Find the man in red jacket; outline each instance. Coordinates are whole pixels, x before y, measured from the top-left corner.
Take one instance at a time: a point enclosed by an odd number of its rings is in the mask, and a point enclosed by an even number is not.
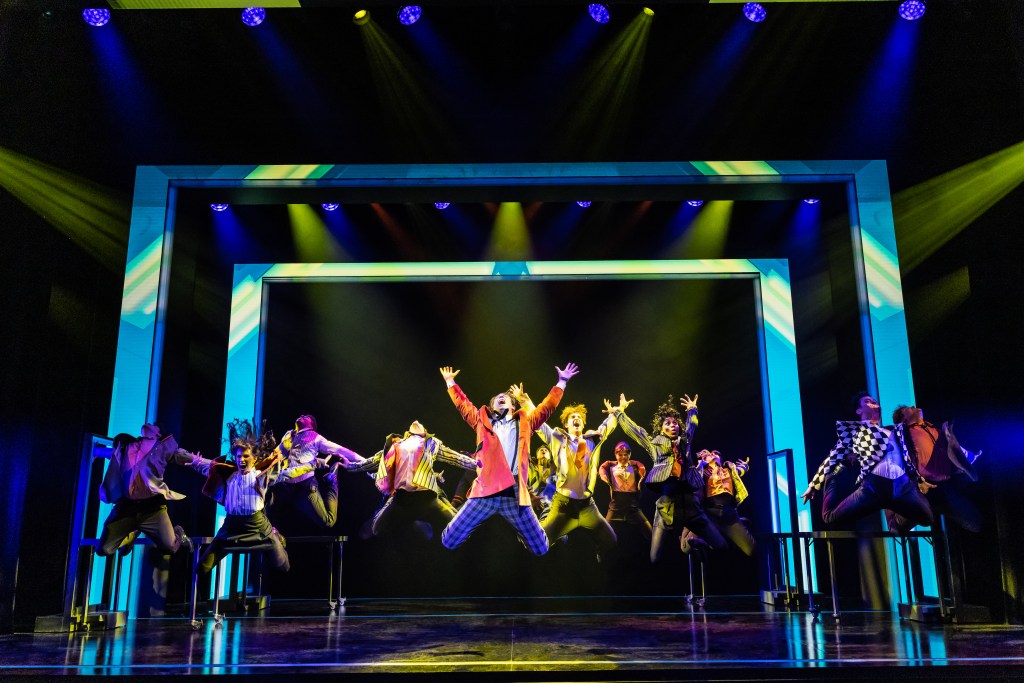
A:
[[[568,380],[579,373],[576,364],[568,363],[564,370],[556,367],[558,381],[543,401],[531,412],[519,408],[509,393],[501,393],[493,397],[489,406],[476,407],[455,382],[455,377],[460,371],[447,366],[439,369],[448,387],[449,396],[469,426],[475,430],[477,438],[478,475],[464,504],[442,533],[442,545],[452,550],[467,540],[473,530],[491,516],[499,514],[515,529],[526,547],[536,555],[543,555],[548,549],[547,538],[533,509],[528,485],[530,440],[533,432],[545,422],[559,403]]]

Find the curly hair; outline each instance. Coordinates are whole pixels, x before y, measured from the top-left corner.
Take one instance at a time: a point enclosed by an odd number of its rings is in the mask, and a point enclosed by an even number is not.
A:
[[[897,406],[892,415],[893,424],[895,425],[903,422],[906,415],[915,407],[901,404]]]
[[[681,414],[676,407],[676,400],[674,395],[670,394],[667,400],[658,407],[655,412],[652,421],[652,433],[660,433],[664,421],[669,418],[674,418],[681,426],[684,422]]]
[[[584,404],[570,404],[564,408],[560,416],[560,420],[563,426],[567,426],[567,421],[571,414],[575,413],[579,413],[585,425],[587,418],[587,410]]]
[[[254,419],[242,419],[236,418],[227,424],[229,436],[228,440],[229,452],[233,452],[237,448],[250,448],[257,460],[269,457],[277,446],[276,440],[272,431],[266,430],[266,422],[261,423],[261,430],[257,432]]]

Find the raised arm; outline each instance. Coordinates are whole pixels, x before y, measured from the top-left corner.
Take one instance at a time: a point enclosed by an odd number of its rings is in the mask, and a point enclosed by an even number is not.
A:
[[[636,442],[650,454],[654,456],[657,450],[653,443],[651,438],[643,427],[639,426],[633,419],[626,414],[625,408],[634,401],[627,400],[623,393],[620,397],[620,405],[614,408],[614,413],[617,417],[618,425],[632,440]]]
[[[556,367],[558,381],[539,406],[527,413],[531,430],[537,431],[545,423],[559,403],[568,381],[579,372],[578,366],[569,361],[564,369]]]
[[[692,399],[685,393],[680,400],[682,406],[686,411],[686,415],[685,436],[687,444],[692,443],[693,436],[698,424],[698,411],[697,402],[699,394],[695,394]]]
[[[468,398],[455,381],[455,377],[459,374],[460,370],[455,370],[450,366],[445,366],[439,369],[442,376],[446,383],[449,396],[460,413],[469,426],[475,429],[479,419],[479,412],[477,408]]]

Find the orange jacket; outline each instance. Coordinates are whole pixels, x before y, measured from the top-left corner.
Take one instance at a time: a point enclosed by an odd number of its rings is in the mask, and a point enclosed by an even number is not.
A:
[[[450,397],[464,419],[476,432],[477,448],[476,456],[481,465],[477,469],[478,475],[469,493],[468,498],[484,497],[497,493],[514,485],[516,481],[507,462],[500,442],[491,425],[492,412],[489,406],[475,407],[459,386],[455,384],[447,390]],[[555,386],[538,406],[531,413],[520,409],[513,415],[518,421],[518,499],[521,506],[531,506],[530,490],[527,483],[529,468],[529,454],[530,440],[535,430],[549,418],[563,395],[563,390]]]

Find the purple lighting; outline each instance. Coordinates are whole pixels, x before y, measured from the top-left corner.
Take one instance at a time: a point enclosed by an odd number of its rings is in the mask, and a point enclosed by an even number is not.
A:
[[[688,200],[687,199],[686,204],[692,207],[697,207],[701,206],[704,202],[704,200]]]
[[[327,211],[333,211],[337,210],[341,205],[337,203],[322,203],[322,208]]]
[[[210,206],[213,211],[218,212],[223,212],[229,208],[229,204],[223,203],[211,203]]]
[[[91,8],[87,9],[84,9],[82,13],[83,20],[88,24],[95,27],[100,27],[105,25],[110,21],[111,15],[109,9],[101,8]]]
[[[434,205],[436,209],[442,210],[446,209],[450,206],[450,202],[436,202]]]
[[[403,5],[398,11],[397,15],[400,23],[407,26],[415,23],[421,18],[422,12],[421,6],[415,5]]]
[[[578,206],[582,207],[583,208],[587,208],[591,206],[592,202],[584,200],[585,201],[577,201]]]
[[[266,14],[266,10],[262,7],[245,7],[241,13],[241,19],[244,24],[248,26],[253,27],[260,25],[265,20]]]
[[[926,13],[926,6],[924,0],[906,0],[898,6],[898,14],[903,20],[914,21],[919,19]]]
[[[610,20],[610,11],[606,4],[600,3],[593,3],[588,6],[588,13],[594,21],[601,24],[607,24]]]
[[[743,7],[743,14],[748,20],[755,23],[759,23],[765,20],[767,14],[765,8],[760,3],[754,2],[748,2]]]

